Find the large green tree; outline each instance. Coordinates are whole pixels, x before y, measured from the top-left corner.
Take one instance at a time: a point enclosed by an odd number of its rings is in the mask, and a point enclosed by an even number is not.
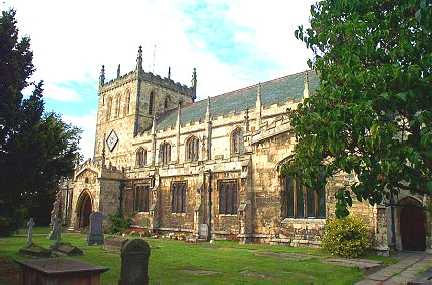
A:
[[[372,204],[384,202],[402,189],[420,193],[432,194],[432,0],[322,0],[311,7],[310,27],[299,26],[295,37],[305,42],[308,48],[312,49],[314,56],[309,65],[319,74],[320,86],[316,93],[299,106],[291,115],[292,124],[298,140],[292,159],[282,170],[286,173],[296,173],[302,177],[305,184],[311,187],[321,187],[329,178],[342,173],[353,175],[356,179],[336,194],[337,201],[336,216],[346,216],[352,201],[352,194],[360,201],[367,200]]]
[[[78,153],[78,147],[80,130],[64,122],[58,114],[44,112],[43,91],[43,82],[33,83],[30,79],[34,71],[32,61],[33,55],[30,49],[30,41],[28,37],[19,38],[17,24],[14,10],[2,12],[0,19],[0,177],[0,216],[9,217],[12,223],[16,223],[17,209],[23,208],[28,210],[30,215],[36,218],[36,222],[43,223],[48,222],[54,192],[57,188],[58,183],[61,179],[71,175]],[[23,92],[25,88],[30,89],[30,95],[24,97]]]

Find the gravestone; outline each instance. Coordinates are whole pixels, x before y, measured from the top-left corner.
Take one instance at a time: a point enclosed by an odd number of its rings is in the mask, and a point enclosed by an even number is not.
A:
[[[32,239],[33,227],[35,224],[33,220],[33,217],[32,219],[31,217],[27,223],[27,245],[28,247],[31,246],[32,243]]]
[[[120,285],[148,285],[149,283],[148,269],[150,253],[150,247],[147,242],[141,239],[133,239],[135,240],[130,240],[125,243],[124,244],[121,251],[121,268],[120,279],[118,283]]]
[[[60,218],[56,217],[54,217],[53,220],[52,230],[50,233],[48,238],[51,240],[55,240],[57,242],[55,243],[60,243],[61,239],[61,222]]]
[[[206,224],[200,224],[199,227],[199,238],[202,239],[207,239],[208,237],[208,225]]]
[[[102,225],[103,219],[103,214],[99,212],[92,212],[90,215],[89,220],[90,220],[88,236],[87,237],[87,241],[88,245],[100,245],[104,243],[103,229]]]

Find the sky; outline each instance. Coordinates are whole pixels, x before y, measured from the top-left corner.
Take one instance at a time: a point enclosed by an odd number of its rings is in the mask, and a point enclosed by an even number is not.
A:
[[[298,25],[308,25],[310,6],[317,0],[198,0],[194,1],[176,0],[124,0],[120,1],[86,0],[36,0],[0,0],[0,10],[12,7],[16,10],[20,35],[30,36],[36,70],[32,80],[44,80],[46,110],[61,113],[65,121],[80,127],[83,131],[80,145],[81,151],[86,158],[92,157],[95,132],[98,78],[102,63],[105,67],[107,81],[115,77],[117,65],[121,64],[121,74],[126,73],[134,68],[138,45],[143,46],[143,69],[166,77],[171,65],[171,79],[190,86],[193,68],[197,68],[198,85],[197,90],[198,100],[282,76],[302,71],[307,69],[307,61],[312,55],[305,45],[293,36]]]

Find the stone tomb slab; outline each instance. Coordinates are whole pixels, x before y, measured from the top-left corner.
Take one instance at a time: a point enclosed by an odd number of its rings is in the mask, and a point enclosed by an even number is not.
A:
[[[83,255],[83,251],[77,247],[72,245],[69,243],[59,243],[61,244],[56,244],[51,247],[51,248],[54,252],[59,254],[61,255],[74,256],[78,256]]]
[[[209,276],[219,274],[220,272],[213,271],[200,269],[194,269],[190,268],[188,269],[184,269],[180,270],[181,272],[197,276]]]
[[[380,261],[371,260],[363,259],[354,259],[334,258],[328,258],[323,261],[324,263],[336,265],[346,267],[354,267],[358,268],[362,270],[371,270],[376,269],[382,266],[382,262]]]
[[[46,259],[34,259],[22,261],[16,260],[16,261],[21,267],[23,272],[22,277],[23,285],[42,284],[58,285],[67,284],[72,284],[79,285],[83,284],[96,285],[100,285],[100,274],[108,270],[108,268],[99,266],[95,266],[72,259],[50,258]]]
[[[103,248],[108,251],[111,251],[120,252],[123,245],[123,244],[127,242],[128,240],[127,238],[119,237],[113,237],[109,238],[104,239],[104,243]]]
[[[28,256],[37,257],[44,257],[46,258],[51,256],[52,254],[51,250],[50,250],[34,244],[32,243],[31,245],[24,247],[19,250],[19,254]]]
[[[305,254],[293,253],[286,253],[268,252],[258,252],[254,253],[255,256],[264,257],[273,257],[286,260],[299,261],[304,261],[309,260],[315,258],[320,258],[317,256],[309,255]]]

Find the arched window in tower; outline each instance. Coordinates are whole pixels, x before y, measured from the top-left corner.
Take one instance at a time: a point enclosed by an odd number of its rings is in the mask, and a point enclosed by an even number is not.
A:
[[[136,167],[142,167],[146,165],[147,163],[147,151],[144,149],[140,147],[136,152],[136,159],[135,161]]]
[[[120,107],[121,97],[118,93],[116,97],[115,112],[115,118],[118,118],[120,114]]]
[[[153,90],[150,94],[149,103],[149,114],[153,114],[154,110],[154,101],[155,93]]]
[[[168,108],[168,97],[166,97],[164,101],[164,110],[167,110]]]
[[[126,93],[125,100],[124,104],[123,115],[126,116],[129,114],[130,96],[130,90],[127,90]]]
[[[169,143],[165,142],[160,145],[159,154],[159,163],[166,165],[171,161],[171,146]]]
[[[243,154],[244,148],[243,132],[241,128],[239,127],[238,126],[231,134],[231,155],[239,155]]]
[[[106,110],[106,121],[109,121],[111,117],[111,113],[112,109],[113,98],[111,97],[109,97]]]
[[[185,148],[186,156],[186,160],[189,161],[197,161],[199,158],[199,139],[195,136],[191,136],[191,137],[187,139],[186,144],[186,150]]]

